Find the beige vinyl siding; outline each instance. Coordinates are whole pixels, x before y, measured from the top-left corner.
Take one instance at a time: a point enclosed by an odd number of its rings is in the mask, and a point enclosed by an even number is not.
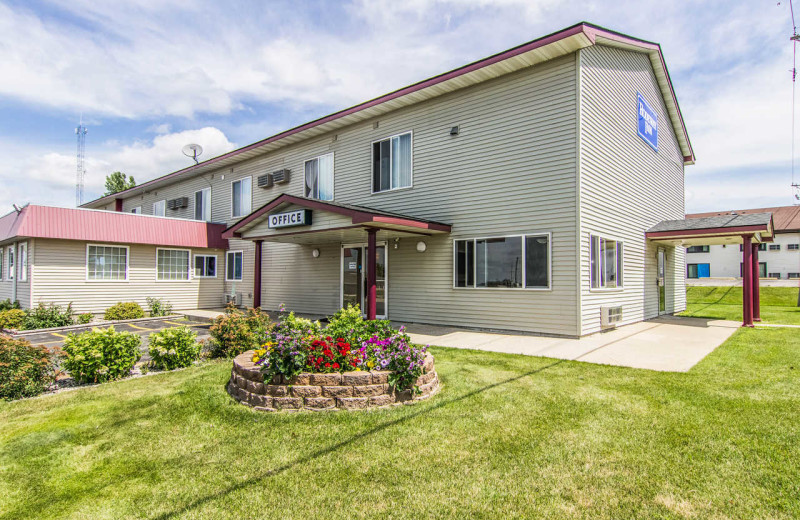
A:
[[[17,242],[8,242],[0,246],[3,255],[2,270],[2,280],[0,280],[0,300],[17,300],[23,308],[29,308],[31,305],[31,288],[32,272],[31,268],[34,252],[34,239],[17,239]],[[21,281],[20,274],[19,251],[18,245],[23,243],[27,243],[28,253],[28,276],[27,281]],[[15,281],[8,278],[8,250],[13,247],[15,251]],[[16,282],[16,296],[14,296],[14,285]]]
[[[243,307],[251,307],[253,304],[253,296],[254,280],[253,273],[255,248],[253,242],[233,239],[229,241],[229,251],[243,251],[242,281],[224,281],[227,267],[227,262],[226,255],[222,254],[220,262],[220,274],[224,284],[223,296],[234,293],[240,295]],[[262,279],[262,287],[264,283]]]
[[[112,282],[94,282],[86,280],[86,242],[63,240],[37,239],[36,244],[37,251],[33,268],[34,282],[34,305],[40,302],[64,305],[71,303],[76,312],[87,312],[100,313],[115,303],[122,301],[134,301],[146,308],[146,296],[157,297],[170,302],[175,310],[202,308],[217,308],[222,306],[224,273],[220,270],[224,264],[224,250],[193,249],[191,256],[192,267],[195,253],[217,255],[217,278],[192,278],[188,281],[156,282],[156,246],[146,245],[130,245],[128,281]]]
[[[684,180],[683,159],[648,57],[644,54],[600,45],[579,51],[581,100],[580,113],[580,254],[581,335],[600,330],[600,307],[607,305],[623,305],[623,322],[628,323],[654,317],[658,311],[656,280],[656,246],[647,243],[644,234],[647,229],[664,219],[682,219],[684,215]],[[589,234],[624,240],[624,288],[620,291],[599,291],[590,289]],[[668,284],[667,313],[678,312],[685,308],[682,253],[669,248],[667,252]],[[658,153],[654,152],[637,134],[637,91],[641,93],[658,114]]]

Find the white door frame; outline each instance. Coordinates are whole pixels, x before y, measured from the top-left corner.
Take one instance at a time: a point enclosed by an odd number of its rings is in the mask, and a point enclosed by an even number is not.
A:
[[[344,248],[362,248],[362,258],[366,264],[368,242],[358,242],[356,243],[342,243],[340,249],[340,281],[339,286],[340,292],[339,305],[341,309],[344,305],[343,298],[344,256]],[[383,246],[385,250],[384,261],[385,268],[384,283],[384,315],[376,315],[376,319],[388,319],[388,294],[389,286],[388,282],[389,274],[389,248],[386,241],[376,241],[376,247]],[[364,303],[365,305],[366,269],[362,269],[362,290],[360,306],[363,314],[365,314]]]

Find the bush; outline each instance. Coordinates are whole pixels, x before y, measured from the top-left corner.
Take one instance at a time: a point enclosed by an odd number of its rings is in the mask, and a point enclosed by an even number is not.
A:
[[[41,302],[37,307],[27,310],[23,328],[27,330],[68,326],[74,324],[73,311],[70,303],[66,308],[53,304],[46,305]]]
[[[187,327],[176,327],[149,334],[149,351],[155,366],[167,370],[189,366],[200,357],[201,346],[197,341],[197,334]]]
[[[132,368],[142,355],[139,349],[141,339],[137,334],[126,332],[116,332],[112,326],[104,330],[95,329],[78,334],[70,334],[65,341],[63,349],[66,356],[63,363],[64,368],[79,382],[96,383],[114,380],[129,375]]]
[[[0,312],[12,309],[21,309],[21,306],[18,300],[16,300],[12,303],[10,299],[0,301]]]
[[[104,318],[106,320],[123,320],[143,318],[145,315],[144,311],[138,303],[132,302],[120,302],[110,307],[105,311]]]
[[[87,324],[91,322],[94,316],[90,313],[82,313],[77,316],[77,322],[80,324]]]
[[[146,299],[149,311],[149,315],[152,317],[169,316],[172,312],[172,305],[168,302],[162,300],[162,299],[151,297],[147,297]]]
[[[334,315],[330,317],[328,326],[324,330],[325,334],[335,338],[348,338],[356,344],[360,344],[373,337],[380,339],[385,339],[390,337],[396,333],[388,320],[373,320],[371,321],[363,319],[362,314],[358,305],[348,305],[348,307],[339,310]]]
[[[53,356],[48,349],[42,346],[34,346],[23,340],[15,340],[5,336],[0,336],[0,398],[8,400],[38,395],[48,389],[55,379],[55,370]]]
[[[258,348],[272,328],[269,316],[256,309],[251,308],[244,312],[237,309],[232,305],[228,305],[224,314],[215,318],[209,331],[211,336],[210,345],[211,349],[210,353],[212,357],[234,357],[246,351]]]
[[[19,329],[23,326],[26,315],[25,311],[18,309],[10,309],[8,310],[0,311],[0,329]]]

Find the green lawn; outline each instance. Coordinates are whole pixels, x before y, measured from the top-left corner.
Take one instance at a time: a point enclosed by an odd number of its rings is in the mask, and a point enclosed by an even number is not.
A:
[[[798,518],[800,507],[800,334],[790,329],[743,329],[688,373],[666,373],[494,353],[433,348],[444,389],[431,400],[412,406],[362,412],[260,414],[233,402],[224,391],[231,363],[213,362],[183,370],[0,405],[0,518],[212,518],[330,519],[335,518]]]
[[[687,310],[680,315],[699,317],[742,321],[742,287],[687,287]],[[760,292],[761,315],[763,323],[792,324],[800,324],[800,307],[797,306],[799,289],[788,287],[761,287]]]

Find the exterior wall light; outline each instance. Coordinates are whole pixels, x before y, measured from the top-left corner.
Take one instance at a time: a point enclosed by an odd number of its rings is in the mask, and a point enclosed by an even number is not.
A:
[[[426,243],[423,241],[419,241],[418,243],[417,241],[416,247],[417,251],[421,253],[426,251],[427,247]]]
[[[316,248],[312,250],[312,255],[314,258],[318,258],[320,255],[320,250]]]
[[[393,246],[395,250],[398,249],[399,245],[399,238],[395,238],[394,241]]]

